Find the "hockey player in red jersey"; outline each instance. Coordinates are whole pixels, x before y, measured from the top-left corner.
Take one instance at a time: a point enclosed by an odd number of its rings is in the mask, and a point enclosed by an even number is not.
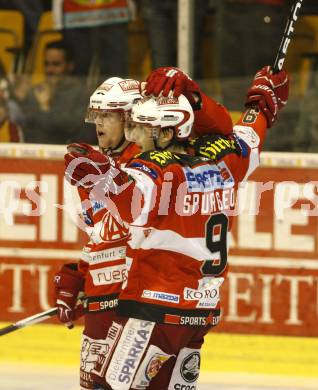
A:
[[[142,153],[121,169],[117,164],[117,175],[114,181],[114,163],[106,158],[103,163],[110,168],[105,174],[97,176],[96,193],[107,192],[105,200],[117,210],[121,218],[129,224],[130,238],[127,251],[129,272],[121,293],[117,310],[118,316],[114,322],[119,330],[116,336],[116,349],[105,353],[107,364],[105,378],[110,387],[115,390],[144,389],[157,382],[157,389],[180,389],[190,385],[194,390],[199,373],[200,351],[205,333],[219,321],[219,305],[220,289],[227,271],[228,232],[231,224],[231,212],[235,205],[235,197],[238,184],[252,173],[259,164],[259,154],[265,137],[266,129],[272,126],[279,109],[285,105],[288,97],[288,77],[284,71],[273,75],[267,66],[257,74],[249,91],[246,104],[251,107],[244,114],[231,135],[213,135],[194,140],[186,148],[186,142],[190,135],[193,118],[192,108],[184,96],[142,100],[133,107],[131,126],[125,130],[127,139],[141,146]],[[86,183],[88,170],[68,172],[77,180]],[[160,376],[165,367],[171,367],[172,375]],[[73,157],[82,158],[86,154],[74,153]],[[117,188],[110,191],[111,183]]]
[[[127,227],[120,221],[113,217],[103,202],[93,196],[91,184],[78,185],[77,189],[81,200],[83,217],[90,240],[83,248],[81,258],[78,263],[64,265],[55,277],[55,286],[59,319],[63,322],[69,323],[83,314],[83,310],[75,309],[75,304],[78,294],[82,289],[85,293],[85,326],[82,338],[80,381],[81,389],[93,389],[94,385],[91,370],[96,369],[95,375],[104,377],[102,356],[104,352],[114,345],[112,338],[119,331],[113,323],[114,310],[117,305],[121,285],[127,275],[125,258],[128,235]],[[90,97],[90,101],[85,121],[95,123],[98,142],[101,151],[106,154],[110,154],[119,164],[124,163],[139,151],[138,147],[124,139],[124,125],[125,115],[131,110],[134,100],[140,98],[139,87],[139,81],[114,77],[106,80]],[[97,157],[96,161],[98,165],[90,166],[85,165],[92,173],[103,172],[103,154],[97,151],[92,146],[86,145],[88,151],[87,158]],[[73,178],[67,178],[74,185]],[[66,158],[66,165],[70,162]],[[101,156],[102,160],[97,160]]]
[[[85,290],[85,326],[82,342],[81,365],[81,386],[84,390],[93,388],[93,378],[103,383],[104,373],[103,368],[107,362],[103,361],[103,356],[113,345],[112,337],[117,334],[118,329],[113,323],[113,316],[122,282],[126,280],[126,269],[125,254],[127,238],[127,229],[122,221],[112,215],[103,202],[98,199],[91,190],[94,183],[86,183],[82,185],[76,179],[76,175],[72,177],[65,175],[72,185],[76,185],[82,202],[83,210],[83,218],[87,226],[87,231],[90,237],[90,241],[83,249],[81,259],[78,263],[64,265],[55,277],[56,302],[59,309],[58,317],[62,322],[69,323],[83,314],[83,310],[75,309],[76,298],[80,290]],[[95,165],[87,164],[87,159],[83,165],[79,165],[76,172],[87,169],[93,175],[104,171],[105,154],[110,156],[122,166],[133,157],[139,150],[136,145],[125,140],[124,133],[125,116],[130,112],[133,101],[139,98],[139,83],[134,80],[115,78],[109,78],[91,95],[86,121],[95,123],[100,153],[88,145],[76,144],[69,147],[69,153],[66,157],[66,164],[69,169],[72,164],[73,153],[85,147],[87,153],[84,158],[95,160]],[[204,120],[210,130],[229,132],[232,126],[230,116],[223,107],[207,97],[201,98],[201,92],[196,83],[191,80],[182,72],[178,70],[173,77],[184,80],[182,89],[186,90],[191,85],[191,92],[196,100],[196,114],[199,119],[198,126],[204,128]],[[211,124],[209,118],[205,116],[213,113],[218,114],[218,120]],[[159,81],[163,81],[164,75]]]

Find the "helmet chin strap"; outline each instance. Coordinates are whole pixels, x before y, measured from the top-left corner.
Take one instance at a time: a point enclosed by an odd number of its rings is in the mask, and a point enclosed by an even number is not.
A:
[[[121,152],[117,149],[120,149],[122,147],[126,140],[124,131],[122,137],[118,143],[115,147],[109,147],[102,150],[106,152],[106,154],[116,153],[118,153]]]
[[[107,149],[111,152],[116,152],[117,149],[121,148],[121,145],[122,147],[124,143],[126,140],[125,135],[124,133],[121,139],[118,144],[114,147],[111,147]]]
[[[122,151],[119,151],[119,150],[126,140],[124,134],[120,141],[115,147],[101,148],[101,149],[103,153],[108,155],[116,153],[120,153]]]
[[[162,147],[157,144],[157,140],[159,139],[160,130],[159,128],[159,133],[155,134],[153,131],[153,142],[156,150],[161,150],[163,151],[169,148],[175,141],[175,137],[173,135],[173,137],[169,143],[164,147]]]
[[[154,138],[153,140],[154,144],[156,150],[160,150],[164,151],[170,147],[172,145],[173,141],[172,139],[169,144],[168,144],[164,147],[159,146],[156,141],[158,141]]]

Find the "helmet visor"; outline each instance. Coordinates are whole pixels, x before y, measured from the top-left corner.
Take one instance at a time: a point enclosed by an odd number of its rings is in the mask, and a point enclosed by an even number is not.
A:
[[[158,127],[154,127],[149,124],[142,123],[133,121],[132,120],[128,120],[125,125],[125,137],[127,141],[139,144],[141,140],[143,140],[146,138],[157,139],[159,136],[160,128]]]
[[[117,120],[124,121],[125,121],[125,117],[122,111],[123,110],[106,110],[96,109],[89,107],[88,106],[87,111],[85,117],[85,122],[87,123],[91,123],[96,124],[97,120],[107,120],[111,122],[113,122]]]

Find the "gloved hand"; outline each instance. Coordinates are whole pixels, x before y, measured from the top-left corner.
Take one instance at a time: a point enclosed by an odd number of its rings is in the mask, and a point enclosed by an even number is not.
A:
[[[268,127],[271,127],[277,118],[278,111],[282,109],[287,103],[289,92],[289,74],[285,71],[281,71],[275,74],[273,74],[270,66],[266,66],[256,73],[251,87],[248,91],[245,106],[250,107],[257,106],[263,113],[266,116]]]
[[[54,281],[55,295],[56,305],[58,309],[57,316],[60,322],[65,323],[69,326],[71,326],[73,320],[78,319],[83,313],[83,309],[82,305],[76,306],[77,302],[77,298],[79,294],[84,288],[84,278],[83,274],[77,271],[77,264],[73,263],[69,263],[62,266],[59,272],[55,273]]]
[[[90,145],[83,143],[74,143],[67,146],[68,153],[64,155],[65,167],[65,177],[70,183],[72,185],[80,186],[86,188],[92,188],[96,183],[100,181],[110,168],[110,159],[102,153],[96,150]]]
[[[147,95],[152,95],[157,96],[161,95],[166,97],[168,96],[179,97],[181,93],[189,100],[190,104],[196,104],[195,98],[193,94],[200,95],[200,89],[197,83],[192,80],[188,75],[181,70],[175,67],[161,67],[151,72],[146,81],[145,90],[141,92]]]

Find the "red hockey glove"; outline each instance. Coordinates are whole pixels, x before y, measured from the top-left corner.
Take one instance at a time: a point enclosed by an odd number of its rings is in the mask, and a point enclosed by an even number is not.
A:
[[[167,97],[172,90],[173,92],[173,97],[179,97],[181,93],[189,100],[190,104],[195,104],[196,102],[193,94],[200,94],[200,89],[197,83],[192,80],[188,75],[181,70],[175,67],[161,67],[151,72],[147,79],[147,84],[146,84],[144,93],[147,95],[152,95],[157,96],[160,94]]]
[[[78,319],[83,313],[82,306],[76,307],[77,299],[78,295],[84,288],[84,279],[83,274],[77,271],[77,264],[73,263],[63,265],[59,272],[55,274],[54,280],[55,294],[56,305],[58,309],[57,316],[59,320],[63,323],[70,323],[74,320]]]
[[[91,188],[105,176],[110,167],[110,161],[108,157],[102,153],[96,150],[90,145],[83,143],[74,143],[67,146],[68,153],[64,155],[65,167],[65,177],[70,183],[72,185],[80,186],[86,188]]]
[[[287,103],[289,92],[289,76],[286,71],[280,71],[279,73],[273,74],[270,66],[266,66],[257,73],[256,74],[251,87],[247,93],[247,98],[245,104],[246,107],[257,106],[263,113],[266,116],[268,127],[271,127],[277,118],[278,111],[282,109]]]

